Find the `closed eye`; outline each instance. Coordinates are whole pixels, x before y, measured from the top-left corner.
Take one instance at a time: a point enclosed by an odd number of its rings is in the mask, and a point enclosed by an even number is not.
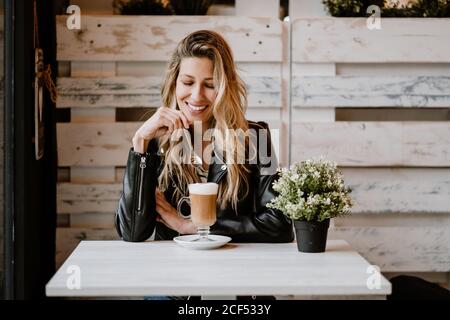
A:
[[[214,85],[212,84],[205,84],[205,87],[210,89],[214,89]],[[189,86],[193,85],[195,83],[191,82],[183,82],[184,85]]]

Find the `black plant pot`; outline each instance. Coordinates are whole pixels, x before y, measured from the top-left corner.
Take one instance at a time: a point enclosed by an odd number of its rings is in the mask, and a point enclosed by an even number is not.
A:
[[[298,251],[302,252],[315,253],[324,252],[326,248],[327,235],[330,221],[331,220],[327,219],[321,222],[314,221],[294,220],[294,227],[295,225],[297,243]]]

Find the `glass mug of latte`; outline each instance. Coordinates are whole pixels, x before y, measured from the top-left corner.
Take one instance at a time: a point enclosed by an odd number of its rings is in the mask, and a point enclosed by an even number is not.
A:
[[[216,222],[216,205],[218,189],[218,184],[209,182],[207,183],[196,183],[188,185],[189,193],[189,197],[183,197],[179,200],[177,208],[178,214],[184,218],[191,220],[197,228],[197,233],[199,237],[192,241],[215,241],[208,237],[210,231],[210,227]],[[181,206],[184,201],[186,201],[190,204],[191,210],[190,216],[186,216],[182,215],[180,210]]]

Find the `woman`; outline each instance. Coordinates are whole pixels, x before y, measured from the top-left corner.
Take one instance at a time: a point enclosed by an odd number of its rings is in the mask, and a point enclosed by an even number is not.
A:
[[[188,183],[209,181],[219,184],[217,208],[217,221],[211,228],[211,234],[228,235],[235,242],[291,242],[294,238],[291,222],[280,212],[264,206],[275,196],[271,186],[276,174],[268,174],[263,170],[277,167],[275,155],[271,153],[270,134],[265,142],[258,134],[240,140],[242,133],[252,133],[269,129],[266,123],[245,120],[246,96],[245,86],[237,73],[230,48],[224,39],[216,32],[202,30],[190,34],[179,43],[170,60],[161,93],[163,106],[138,129],[133,138],[133,147],[129,152],[128,160],[123,182],[123,191],[116,214],[116,229],[124,241],[145,241],[155,232],[155,240],[171,240],[179,234],[196,234],[196,228],[190,220],[182,217],[189,214],[189,207],[181,205],[180,199],[188,194],[187,187]],[[268,148],[268,158],[258,150]],[[244,163],[235,159],[245,159]]]

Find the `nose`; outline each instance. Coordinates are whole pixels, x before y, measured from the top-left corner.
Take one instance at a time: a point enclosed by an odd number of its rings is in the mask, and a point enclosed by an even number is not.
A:
[[[191,97],[192,97],[194,101],[200,102],[203,100],[204,96],[203,88],[202,85],[194,85],[191,92]]]

